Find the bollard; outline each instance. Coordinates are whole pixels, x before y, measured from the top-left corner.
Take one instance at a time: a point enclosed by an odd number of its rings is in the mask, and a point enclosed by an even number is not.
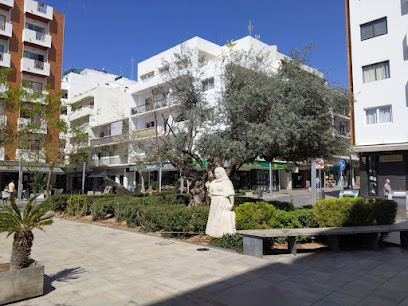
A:
[[[324,189],[320,189],[319,195],[319,199],[323,200],[324,198],[325,200],[325,194]]]

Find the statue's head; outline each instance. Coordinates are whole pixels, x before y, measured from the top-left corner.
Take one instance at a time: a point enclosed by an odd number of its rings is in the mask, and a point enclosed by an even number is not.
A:
[[[222,167],[217,167],[214,171],[214,172],[216,179],[228,178],[228,176],[224,168]]]

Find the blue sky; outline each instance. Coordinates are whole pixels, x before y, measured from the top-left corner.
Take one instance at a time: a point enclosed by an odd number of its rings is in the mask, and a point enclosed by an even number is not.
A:
[[[268,44],[276,44],[281,52],[285,53],[294,48],[300,48],[309,42],[317,45],[310,62],[313,67],[323,70],[328,79],[347,86],[347,62],[344,0],[254,0],[250,1],[238,0],[209,0],[205,1],[187,0],[115,0],[45,0],[44,2],[66,15],[65,28],[63,70],[71,67],[105,69],[110,72],[131,78],[131,57],[135,62],[134,78],[136,78],[137,63],[178,44],[186,38],[198,36],[219,44],[225,44],[227,40],[241,38],[248,35],[248,23],[251,19],[254,26],[253,33],[261,35],[261,40]]]

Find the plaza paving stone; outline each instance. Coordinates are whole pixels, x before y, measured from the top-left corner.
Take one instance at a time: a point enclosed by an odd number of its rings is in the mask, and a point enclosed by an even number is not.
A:
[[[408,305],[408,252],[396,247],[390,247],[380,251],[358,250],[343,252],[320,251],[300,253],[295,257],[291,255],[266,256],[262,259],[242,255],[228,251],[209,247],[209,251],[197,252],[198,245],[176,240],[169,240],[140,233],[55,218],[55,223],[46,229],[46,234],[36,230],[32,257],[45,265],[45,295],[14,304],[17,305],[222,305]],[[0,235],[0,262],[8,262],[11,252],[12,236],[7,239],[4,233]]]

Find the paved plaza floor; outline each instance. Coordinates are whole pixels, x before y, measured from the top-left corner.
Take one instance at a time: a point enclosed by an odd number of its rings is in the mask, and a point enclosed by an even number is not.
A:
[[[299,254],[295,257],[291,255],[273,255],[260,259],[214,248],[204,251],[197,251],[198,245],[175,240],[169,240],[134,232],[65,220],[55,219],[54,225],[48,227],[46,234],[36,230],[32,257],[45,265],[45,296],[21,302],[15,305],[223,305],[408,305],[408,253],[395,246],[378,251],[358,250],[344,252],[318,251]],[[12,237],[0,234],[0,262],[8,262],[11,251]]]

